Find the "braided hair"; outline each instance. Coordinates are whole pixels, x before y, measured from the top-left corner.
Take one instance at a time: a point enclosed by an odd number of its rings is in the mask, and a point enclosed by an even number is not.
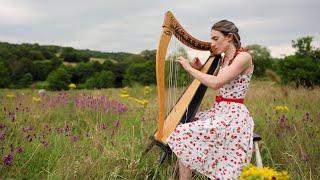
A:
[[[233,42],[237,50],[241,48],[241,44],[240,40],[241,40],[238,32],[240,31],[238,29],[233,22],[226,20],[222,20],[216,23],[212,26],[211,30],[215,30],[220,32],[225,36],[226,36],[230,33],[233,34]]]

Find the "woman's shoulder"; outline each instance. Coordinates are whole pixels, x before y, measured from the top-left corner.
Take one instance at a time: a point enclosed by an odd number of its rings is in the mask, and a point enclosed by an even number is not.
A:
[[[230,61],[228,65],[231,65],[235,59],[235,61],[239,61],[236,63],[246,64],[248,63],[253,64],[251,54],[250,55],[249,50],[248,48],[244,48],[242,47],[238,49],[235,54],[234,58],[231,60]]]
[[[238,49],[236,53],[236,55],[240,55],[241,53],[241,55],[250,56],[251,58],[250,49],[242,47]]]

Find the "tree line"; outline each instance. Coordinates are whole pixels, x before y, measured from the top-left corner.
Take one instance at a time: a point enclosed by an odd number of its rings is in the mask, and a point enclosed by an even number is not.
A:
[[[77,88],[85,88],[89,89],[96,88],[105,88],[129,86],[136,84],[147,85],[156,84],[156,79],[155,68],[156,50],[145,50],[138,54],[122,52],[104,52],[88,50],[80,50],[70,47],[52,46],[45,46],[37,44],[13,44],[4,42],[0,42],[0,88],[41,88],[55,90],[68,89],[68,85],[71,83],[77,84]],[[253,57],[255,66],[254,77],[259,78],[265,78],[265,72],[268,68],[274,71],[282,78],[282,83],[287,84],[291,83],[298,87],[299,86],[310,88],[320,84],[320,49],[312,46],[313,37],[307,36],[292,41],[292,47],[296,49],[295,54],[281,58],[272,58],[269,50],[265,47],[257,44],[248,46]],[[179,73],[184,77],[186,73]],[[180,51],[185,51],[181,48]]]

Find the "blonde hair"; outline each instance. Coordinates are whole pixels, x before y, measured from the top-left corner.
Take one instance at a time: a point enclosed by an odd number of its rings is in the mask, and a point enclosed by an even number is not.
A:
[[[238,29],[233,22],[226,20],[222,20],[216,23],[212,26],[211,30],[215,30],[220,32],[225,36],[226,36],[230,33],[233,34],[233,42],[237,50],[241,48],[241,44],[240,39],[241,41],[238,31],[239,31]]]

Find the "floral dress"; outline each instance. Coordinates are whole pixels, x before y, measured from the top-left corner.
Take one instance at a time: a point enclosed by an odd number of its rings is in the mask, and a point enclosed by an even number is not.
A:
[[[205,112],[198,112],[193,121],[188,123],[178,125],[172,134],[167,139],[169,146],[179,159],[184,165],[205,175],[212,179],[238,179],[243,168],[249,164],[252,154],[254,122],[245,105],[240,103],[223,101],[219,102],[215,102],[211,108]],[[240,99],[245,98],[253,72],[245,75],[239,75],[234,79],[219,89],[219,95],[225,98]],[[220,73],[224,70],[221,66]]]

